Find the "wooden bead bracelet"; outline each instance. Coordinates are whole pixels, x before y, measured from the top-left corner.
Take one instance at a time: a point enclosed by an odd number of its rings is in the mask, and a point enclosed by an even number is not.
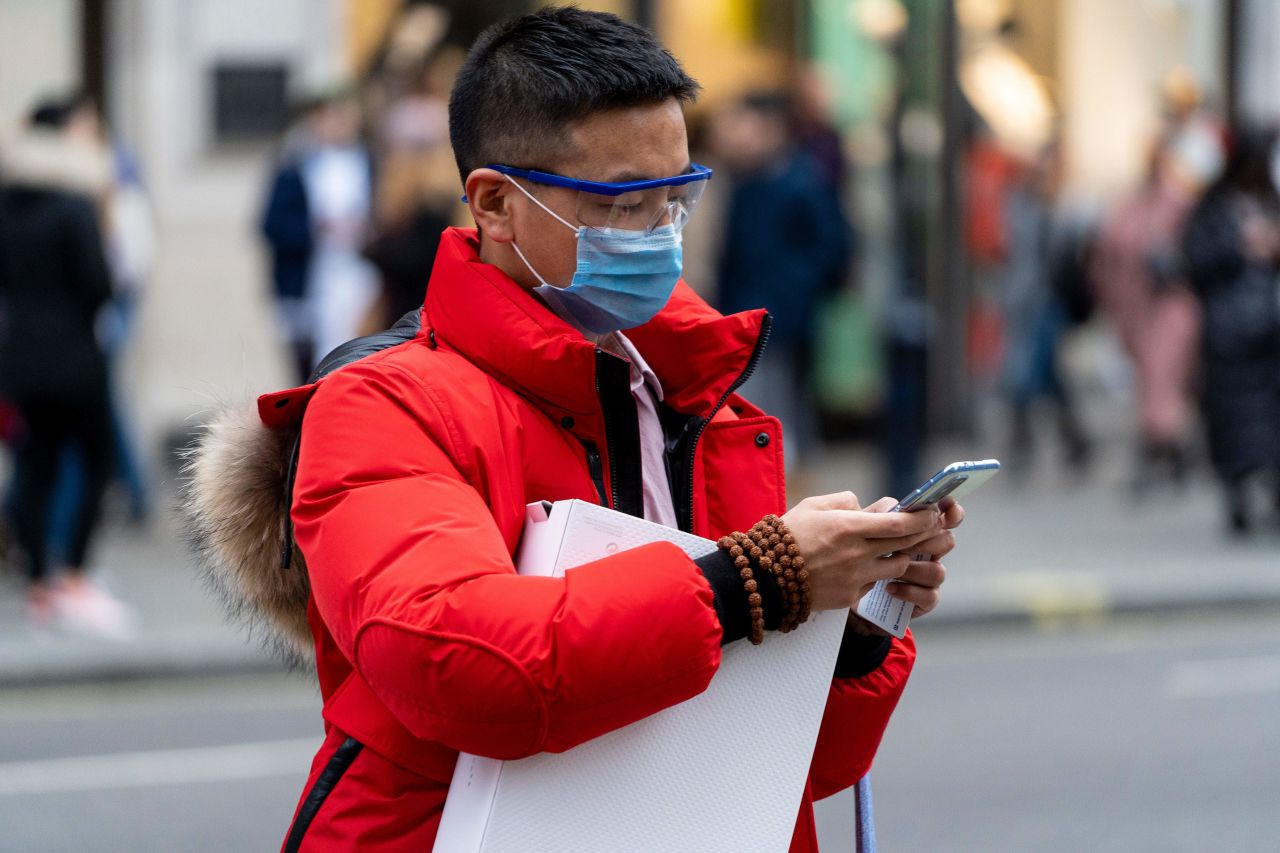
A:
[[[805,563],[793,536],[783,521],[770,513],[745,533],[736,531],[720,539],[717,544],[729,553],[744,584],[751,618],[750,640],[755,646],[763,643],[764,631],[763,599],[759,591],[757,569],[771,575],[780,593],[783,609],[779,630],[783,633],[790,632],[808,619],[811,612],[811,589]]]

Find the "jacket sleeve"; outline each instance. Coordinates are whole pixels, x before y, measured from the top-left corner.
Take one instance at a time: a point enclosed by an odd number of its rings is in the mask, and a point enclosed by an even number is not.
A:
[[[304,421],[293,510],[296,538],[307,561],[316,608],[340,649],[376,694],[415,736],[483,756],[514,759],[542,751],[558,752],[694,696],[706,688],[720,661],[720,628],[714,614],[711,589],[692,561],[672,543],[653,543],[571,570],[563,578],[517,576],[508,548],[481,493],[458,472],[453,422],[444,418],[419,380],[404,370],[354,365],[326,379],[312,400]]]
[[[917,653],[912,635],[909,631],[902,640],[893,640],[887,655],[878,668],[858,678],[837,678],[833,680],[820,730],[810,774],[815,801],[835,794],[854,784],[869,771],[890,718],[904,689]]]

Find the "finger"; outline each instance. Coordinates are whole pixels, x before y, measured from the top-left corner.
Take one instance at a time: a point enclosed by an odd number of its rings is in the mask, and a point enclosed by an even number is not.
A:
[[[874,558],[871,562],[871,569],[863,579],[866,581],[858,591],[855,600],[850,606],[856,605],[856,601],[865,596],[872,588],[876,582],[894,580],[906,573],[910,565],[910,558],[904,553],[893,553],[885,556]]]
[[[955,534],[948,530],[943,531],[914,546],[913,554],[925,555],[925,560],[937,561],[944,557],[952,551],[956,544]]]
[[[899,552],[914,558],[918,555],[927,558],[935,556],[924,549],[924,543],[944,532],[939,528],[907,536],[895,538],[867,538],[864,544],[876,553],[888,554],[894,552]]]
[[[893,509],[899,502],[891,497],[883,497],[866,508],[867,512],[887,512]]]
[[[895,579],[899,582],[927,588],[939,588],[946,579],[946,568],[938,561],[912,561],[902,575]]]
[[[857,496],[851,490],[837,493],[808,497],[802,503],[813,509],[826,510],[845,510],[856,511],[861,509]]]
[[[940,596],[938,589],[897,582],[889,584],[887,590],[893,597],[907,602],[914,605],[913,616],[920,616],[928,613],[937,607]]]
[[[922,534],[933,535],[941,531],[941,516],[935,509],[929,508],[918,512],[908,513],[871,512],[865,511],[845,514],[844,519],[850,534],[867,539],[881,539],[902,538]]]
[[[943,514],[942,519],[943,527],[949,530],[954,529],[961,525],[965,517],[965,513],[962,506],[948,498],[949,505],[945,507],[940,506],[943,510]]]

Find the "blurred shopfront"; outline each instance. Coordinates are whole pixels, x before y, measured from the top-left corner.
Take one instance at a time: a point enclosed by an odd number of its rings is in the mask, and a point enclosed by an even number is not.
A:
[[[1274,84],[1280,12],[1269,0],[646,0],[605,0],[582,5],[616,12],[652,27],[705,88],[690,118],[695,129],[705,113],[752,88],[792,89],[815,73],[824,85],[850,168],[844,197],[859,234],[859,258],[847,289],[824,314],[818,380],[832,438],[867,436],[886,420],[919,436],[970,430],[981,359],[990,357],[987,325],[974,303],[972,148],[982,127],[1010,161],[1026,160],[1055,135],[1062,140],[1068,190],[1088,205],[1104,206],[1140,176],[1171,77],[1184,81],[1210,109],[1268,121],[1280,116],[1280,97]],[[298,92],[339,79],[363,80],[412,53],[468,44],[487,23],[536,4],[514,0],[345,0],[258,2],[251,0],[0,0],[0,123],[13,124],[32,97],[51,89],[84,84],[100,96],[113,126],[139,153],[162,215],[239,235],[233,250],[252,259],[226,272],[248,280],[227,282],[222,302],[239,306],[229,323],[256,330],[256,248],[242,233],[255,205],[264,162]],[[173,359],[171,350],[188,344],[181,336],[157,332],[149,336],[144,381],[174,389],[190,382],[174,370],[193,371],[213,386],[236,385],[262,371],[229,372],[224,354]],[[176,328],[193,301],[180,295],[154,306],[148,322],[155,329]],[[194,396],[180,393],[154,399],[150,416],[171,421],[190,413]],[[919,383],[906,399],[894,399],[903,381]]]

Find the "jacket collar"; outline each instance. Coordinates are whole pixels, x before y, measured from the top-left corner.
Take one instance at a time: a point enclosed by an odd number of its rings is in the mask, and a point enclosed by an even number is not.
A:
[[[479,259],[479,237],[474,229],[449,228],[442,237],[425,300],[425,323],[440,345],[455,350],[505,384],[553,408],[581,414],[595,412],[599,405],[596,389],[596,346],[496,267]],[[707,416],[745,370],[760,338],[766,311],[762,309],[722,317],[681,280],[666,307],[648,324],[624,331],[661,383],[666,404],[680,412]]]

